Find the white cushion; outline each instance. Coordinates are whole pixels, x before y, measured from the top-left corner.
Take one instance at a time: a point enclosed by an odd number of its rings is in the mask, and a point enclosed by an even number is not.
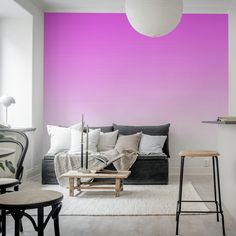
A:
[[[114,148],[116,144],[117,138],[119,131],[120,130],[115,130],[117,131],[104,133],[102,132],[101,131],[100,136],[98,144],[98,150],[99,152],[104,151],[108,151],[114,149]]]
[[[163,150],[162,149],[166,140],[167,136],[155,136],[143,134],[142,135],[139,147],[139,152],[142,154],[162,154],[163,152]]]
[[[75,129],[71,129],[71,144],[69,152],[69,154],[77,154],[81,152],[81,131]],[[88,145],[88,149],[90,153],[98,152],[97,151],[97,147],[100,135],[100,129],[89,130],[88,140],[89,139]],[[86,150],[86,133],[83,134],[84,146],[84,153]]]
[[[66,127],[62,127],[50,125],[47,125],[47,130],[50,137],[50,148],[47,154],[48,155],[54,155],[62,151],[67,151],[70,149],[71,143],[71,129],[80,130],[82,129],[82,127],[81,123],[77,123],[79,124],[76,124],[67,128]]]

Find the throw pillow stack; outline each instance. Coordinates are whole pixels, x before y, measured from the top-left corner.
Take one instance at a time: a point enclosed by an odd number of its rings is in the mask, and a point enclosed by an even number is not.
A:
[[[47,154],[48,155],[54,155],[60,152],[67,151],[70,149],[71,143],[71,129],[80,131],[82,129],[82,125],[83,124],[79,123],[77,124],[76,124],[67,128],[65,127],[55,126],[51,125],[47,125],[47,130],[50,137],[50,148]]]
[[[133,152],[138,152],[142,155],[159,154],[163,153],[162,149],[168,136],[157,136],[144,134],[140,132],[135,134],[127,135],[119,135],[119,130],[114,131],[105,133],[101,132],[101,129],[90,129],[88,136],[89,143],[88,144],[89,153],[104,152],[114,149],[121,153],[126,151]],[[81,152],[81,148],[82,124],[78,123],[67,128],[58,126],[48,125],[47,127],[48,133],[50,137],[50,143],[51,145],[47,155],[54,155],[60,152],[67,152],[70,154],[78,154]],[[87,134],[83,133],[83,138],[86,142],[86,135]]]
[[[50,148],[47,155],[54,155],[60,152],[67,152],[70,154],[77,154],[81,152],[81,140],[82,124],[78,123],[67,128],[65,127],[55,126],[51,125],[47,125],[47,130],[50,137]],[[119,131],[117,130],[113,132],[109,132],[105,133],[101,132],[101,129],[89,129],[89,141],[88,145],[89,149],[89,153],[92,153],[108,151],[114,149]],[[86,142],[86,133],[83,133],[83,138]]]

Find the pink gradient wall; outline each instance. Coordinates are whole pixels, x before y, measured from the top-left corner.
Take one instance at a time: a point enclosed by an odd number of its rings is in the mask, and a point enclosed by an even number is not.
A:
[[[173,32],[166,36],[158,38],[145,37],[135,32],[129,24],[124,14],[83,14],[45,13],[45,123],[68,125],[79,121],[82,111],[85,115],[86,121],[91,125],[109,125],[113,122],[125,124],[157,124],[171,121],[173,128],[188,125],[199,125],[201,120],[214,119],[219,115],[227,114],[228,80],[228,37],[227,30],[228,22],[227,15],[221,14],[188,14],[184,15],[180,24]]]
[[[45,13],[45,20],[45,98],[45,124],[54,124],[69,125],[80,121],[82,111],[85,115],[85,119],[89,125],[110,125],[114,122],[122,124],[153,125],[167,122],[171,122],[170,148],[171,154],[174,158],[181,149],[217,149],[217,126],[202,124],[202,120],[214,119],[218,116],[227,114],[228,106],[228,17],[224,14],[188,14],[184,15],[180,24],[173,32],[166,36],[158,38],[149,38],[136,33],[129,24],[124,14],[87,14]],[[186,172],[190,167],[189,173],[207,173],[203,160],[192,160],[190,165],[186,164]],[[178,159],[171,158],[170,165],[170,172],[178,173],[179,169]]]

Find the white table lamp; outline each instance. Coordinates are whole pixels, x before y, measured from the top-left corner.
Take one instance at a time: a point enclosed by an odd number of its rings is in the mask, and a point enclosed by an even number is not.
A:
[[[5,116],[6,114],[5,121],[8,126],[8,108],[10,105],[15,104],[15,99],[11,96],[3,95],[5,96],[0,97],[0,104],[1,104],[5,107],[6,111]]]

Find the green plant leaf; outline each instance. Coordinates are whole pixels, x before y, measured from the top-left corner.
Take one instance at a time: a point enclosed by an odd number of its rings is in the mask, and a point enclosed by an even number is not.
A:
[[[5,168],[3,163],[1,161],[0,164],[0,168],[4,170],[5,172]]]
[[[11,161],[5,160],[5,164],[7,168],[8,168],[10,172],[14,174],[15,173],[15,169]]]

